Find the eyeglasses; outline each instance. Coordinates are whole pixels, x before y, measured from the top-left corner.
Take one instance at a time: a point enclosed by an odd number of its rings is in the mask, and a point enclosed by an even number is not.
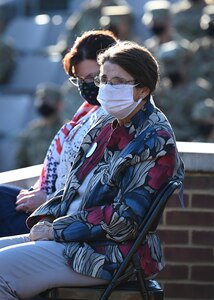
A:
[[[94,81],[95,85],[99,87],[102,84],[111,84],[109,85],[115,86],[123,84],[129,84],[138,85],[135,82],[135,80],[126,80],[122,78],[118,77],[115,77],[108,81],[105,77],[101,77],[97,76],[94,79]]]
[[[95,78],[97,75],[97,74],[93,76],[93,75],[87,77],[83,79],[83,78],[75,77],[71,77],[70,76],[69,81],[76,86],[80,86],[78,85],[85,83],[90,83],[94,82]]]

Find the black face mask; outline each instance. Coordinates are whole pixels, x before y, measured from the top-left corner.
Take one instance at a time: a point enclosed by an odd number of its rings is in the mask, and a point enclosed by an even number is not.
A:
[[[172,85],[175,85],[181,82],[182,81],[182,77],[181,77],[180,73],[176,72],[172,73],[169,73],[168,76],[170,80],[172,83]]]
[[[38,113],[43,116],[46,117],[48,117],[52,115],[56,112],[56,108],[45,103],[42,104],[37,107],[37,109]]]
[[[100,107],[100,103],[97,101],[97,97],[99,89],[93,82],[88,83],[80,81],[78,87],[79,92],[83,99],[87,101],[89,104],[94,105],[99,105]]]
[[[151,28],[151,29],[154,34],[157,35],[157,36],[162,34],[165,30],[165,26],[160,26],[162,25],[156,26],[158,25],[154,26]]]
[[[211,124],[204,124],[202,125],[203,124],[199,125],[199,129],[201,134],[205,136],[208,136],[211,131],[212,131],[213,127],[213,125]]]

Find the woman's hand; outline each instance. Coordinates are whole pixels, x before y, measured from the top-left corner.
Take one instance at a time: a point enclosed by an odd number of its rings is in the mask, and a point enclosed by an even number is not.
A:
[[[54,240],[53,225],[53,224],[47,221],[41,221],[39,222],[31,228],[29,236],[32,241],[45,240]]]
[[[29,191],[30,190],[21,190],[18,196],[17,197],[16,206],[16,210],[19,211],[24,211],[27,213],[31,213],[46,201],[47,195],[44,191],[37,189]]]

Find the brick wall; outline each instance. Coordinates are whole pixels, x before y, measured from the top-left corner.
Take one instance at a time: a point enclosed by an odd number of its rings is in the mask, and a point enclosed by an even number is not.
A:
[[[165,269],[159,274],[158,279],[164,288],[165,292],[165,299],[180,299],[184,300],[191,299],[198,299],[202,300],[214,299],[214,173],[187,172],[185,177],[184,186],[184,198],[185,208],[181,207],[178,199],[178,195],[174,194],[169,201],[163,215],[162,220],[158,228],[160,236],[162,240],[163,250],[165,255],[166,265]]]

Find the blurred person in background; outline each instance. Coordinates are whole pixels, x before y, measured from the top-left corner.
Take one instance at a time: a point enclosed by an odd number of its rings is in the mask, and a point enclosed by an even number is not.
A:
[[[103,7],[108,6],[114,6],[123,5],[128,6],[131,11],[131,6],[129,6],[126,0],[90,0],[88,1],[84,1],[77,11],[74,11],[68,19],[67,19],[64,32],[59,36],[58,42],[56,46],[50,48],[50,51],[55,51],[60,52],[64,55],[69,47],[69,45],[73,44],[77,36],[81,35],[85,31],[97,29],[102,29],[100,22],[100,18],[102,17],[102,11]]]
[[[184,38],[191,42],[200,37],[204,35],[204,33],[201,29],[200,24],[200,20],[202,13],[203,9],[210,0],[181,0],[172,5],[172,25],[178,33],[179,34]]]
[[[189,69],[191,66],[191,52],[189,48],[184,48],[178,43],[171,41],[172,42],[165,43],[161,46],[158,58],[161,63],[162,70],[161,75],[162,79],[159,87],[154,95],[154,99],[157,104],[167,116],[175,132],[177,140],[184,141],[192,141],[198,134],[198,129],[197,127],[191,118],[191,112],[196,103],[210,96],[212,92],[212,88],[208,81],[207,81],[202,78],[198,78],[192,81],[188,76]]]
[[[151,33],[151,37],[145,40],[144,45],[156,56],[158,56],[160,47],[161,45],[170,41],[174,41],[178,42],[182,44],[186,47],[188,47],[189,42],[177,33],[172,27],[171,3],[166,0],[153,0],[147,2],[144,6],[144,13],[142,17],[142,23],[149,29]]]
[[[83,138],[91,127],[100,119],[104,117],[106,113],[101,107],[97,100],[98,88],[94,83],[94,77],[99,74],[99,66],[96,60],[99,52],[107,48],[111,45],[116,42],[116,38],[112,32],[101,30],[87,31],[77,38],[73,46],[65,56],[63,62],[65,71],[70,77],[70,83],[75,85],[84,101],[70,122],[66,123],[58,132],[50,145],[43,164],[43,168],[40,176],[38,180],[30,190],[24,189],[17,187],[5,185],[0,185],[0,236],[7,236],[30,232],[26,225],[26,220],[30,213],[34,211],[39,206],[64,188],[66,177],[75,158]]]
[[[133,29],[134,23],[134,16],[129,6],[125,5],[123,5],[118,6],[104,6],[101,11],[102,16],[101,16],[100,20],[100,24],[101,28],[111,30],[116,35],[118,39],[123,40],[136,40],[136,38],[134,35]]]
[[[62,119],[63,101],[62,94],[59,87],[52,83],[43,83],[39,84],[36,90],[35,95],[34,105],[39,116],[40,117],[30,122],[26,129],[21,132],[18,137],[19,143],[19,148],[16,157],[16,168],[21,168],[39,164],[43,162],[46,153],[50,144],[56,133],[66,121]]]
[[[12,44],[12,43],[4,38],[0,34],[0,86],[3,84],[8,83],[9,81],[16,64],[16,55],[15,50]]]
[[[203,100],[196,104],[193,108],[191,116],[193,120],[198,128],[198,134],[195,139],[194,141],[199,142],[203,142],[214,143],[214,100],[210,98],[208,98]]]
[[[201,77],[209,81],[213,89],[214,94],[214,4],[211,4],[204,7],[200,21],[200,26],[204,33],[204,36],[193,41],[191,45],[192,57],[191,78],[194,79],[197,77]]]

